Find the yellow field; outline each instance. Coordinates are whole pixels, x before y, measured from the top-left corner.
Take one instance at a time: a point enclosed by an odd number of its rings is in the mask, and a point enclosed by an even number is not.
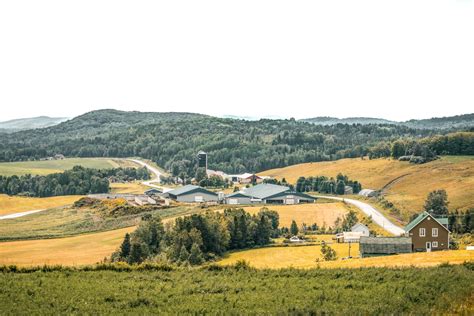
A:
[[[134,194],[143,194],[146,190],[150,189],[149,187],[142,184],[138,182],[132,182],[128,183],[110,183],[111,193],[123,193],[123,194],[127,193]]]
[[[53,264],[72,265],[77,265],[92,264],[98,262],[111,255],[117,248],[123,240],[124,235],[128,232],[134,231],[135,227],[129,227],[123,229],[65,238],[24,241],[4,242],[0,244],[0,264],[33,265]]]
[[[390,201],[405,214],[412,214],[421,210],[427,195],[431,191],[438,189],[443,189],[447,191],[451,209],[466,209],[474,206],[474,161],[474,157],[468,156],[444,156],[439,160],[420,165],[416,165],[391,159],[376,159],[372,160],[356,158],[328,162],[310,163],[301,164],[278,169],[269,170],[261,173],[261,175],[272,176],[280,179],[284,177],[291,183],[295,183],[299,176],[315,176],[322,175],[334,177],[340,172],[346,174],[352,179],[360,181],[364,188],[381,189],[388,184],[384,192],[386,199]]]
[[[326,227],[333,226],[338,217],[342,220],[344,216],[348,211],[343,203],[335,202],[337,203],[317,203],[294,205],[267,205],[266,207],[279,213],[280,219],[280,226],[289,228],[293,219],[300,227],[304,222],[308,225],[315,223],[321,228],[325,223]],[[256,207],[246,207],[243,209],[252,214],[256,214],[264,206],[260,206]]]
[[[315,258],[321,258],[320,246],[274,247],[255,249],[237,252],[232,253],[227,257],[218,262],[220,265],[230,265],[235,263],[240,260],[246,260],[252,267],[259,268],[269,268],[274,269],[294,267],[295,268],[314,268],[319,265],[322,268],[349,268],[372,267],[395,267],[412,266],[422,267],[433,266],[448,262],[452,264],[460,264],[466,261],[470,261],[474,260],[474,251],[458,250],[427,253],[418,253],[358,259],[352,259],[342,260],[342,258],[348,256],[348,244],[331,244],[330,246],[335,249],[338,257],[337,261],[323,262],[317,263]],[[358,250],[358,244],[351,244],[351,254],[354,258],[359,255]]]
[[[223,265],[235,264],[238,260],[246,260],[252,267],[259,268],[270,268],[274,269],[291,267],[298,268],[311,268],[317,266],[316,259],[321,258],[321,246],[317,245],[312,246],[299,246],[277,247],[269,247],[236,252],[229,254],[230,255],[217,263]],[[338,258],[347,257],[349,250],[349,244],[336,244],[329,244],[337,253]],[[353,256],[358,255],[358,244],[351,244],[351,255]]]
[[[5,215],[20,212],[32,210],[45,209],[53,208],[57,207],[71,204],[82,197],[80,196],[63,196],[43,198],[37,198],[25,197],[11,196],[0,194],[0,215]]]

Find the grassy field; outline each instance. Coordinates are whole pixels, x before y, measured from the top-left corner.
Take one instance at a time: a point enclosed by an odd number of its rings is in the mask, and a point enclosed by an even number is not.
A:
[[[4,162],[0,163],[0,175],[8,176],[29,174],[36,175],[46,175],[52,173],[58,173],[70,169],[76,165],[80,165],[89,168],[105,169],[128,165],[133,163],[119,159],[103,158],[67,158],[62,160],[40,161],[9,162]]]
[[[117,248],[123,240],[125,234],[134,230],[135,226],[122,229],[92,234],[86,234],[74,237],[51,239],[24,241],[0,242],[0,264],[13,264],[22,266],[27,265],[59,264],[66,265],[77,265],[92,264],[98,262],[111,255]]]
[[[110,217],[102,217],[95,209],[64,207],[51,209],[19,218],[3,220],[0,226],[0,241],[7,241],[31,239],[40,239],[66,237],[94,232],[108,231],[138,225],[144,213]],[[164,220],[203,211],[199,208],[194,206],[179,206],[173,208],[154,210],[146,213],[154,215],[158,215]]]
[[[132,182],[128,183],[110,183],[111,193],[123,193],[138,194],[142,194],[147,190],[151,188],[149,187],[144,185],[139,182]]]
[[[289,228],[293,219],[300,227],[304,222],[308,225],[315,223],[320,227],[326,224],[326,227],[333,226],[338,217],[342,219],[348,211],[346,207],[343,203],[335,202],[337,203],[318,203],[295,205],[266,205],[270,210],[274,210],[278,212],[280,217],[280,227],[285,227]],[[256,207],[243,207],[246,211],[252,214],[256,214],[264,206],[260,206]]]
[[[372,160],[356,158],[352,159],[344,159],[336,161],[300,164],[283,168],[270,170],[261,173],[261,174],[278,178],[285,178],[291,183],[295,183],[299,176],[313,176],[322,175],[335,177],[340,171],[353,179],[360,181],[364,188],[379,189],[385,188],[383,192],[386,199],[390,201],[405,214],[404,218],[421,210],[427,195],[431,191],[438,189],[443,189],[447,191],[451,209],[465,209],[474,207],[474,199],[472,193],[474,189],[474,156],[445,156],[440,159],[426,164],[417,165],[390,159],[376,159]]]
[[[16,213],[25,211],[34,210],[54,208],[62,206],[71,204],[82,196],[63,196],[43,198],[37,198],[25,197],[11,196],[0,194],[0,215],[4,215]]]
[[[146,270],[134,270],[125,272],[111,271],[112,266],[101,266],[92,271],[78,270],[64,270],[48,272],[18,273],[10,272],[0,273],[0,315],[73,314],[90,314],[94,315],[113,314],[139,315],[160,314],[190,314],[259,315],[263,314],[318,315],[380,315],[385,314],[402,315],[461,314],[468,315],[473,313],[474,273],[470,265],[460,265],[421,269],[412,268],[402,269],[371,268],[367,269],[256,270],[240,267],[192,269],[188,268],[155,269],[151,266]]]
[[[321,258],[320,245],[308,246],[270,247],[240,251],[231,253],[226,257],[218,262],[221,265],[231,265],[240,260],[245,260],[253,267],[261,269],[266,268],[276,269],[285,268],[314,268],[318,266],[325,268],[350,268],[373,267],[404,267],[411,266],[422,267],[435,266],[443,263],[460,264],[466,261],[474,261],[474,251],[458,250],[427,253],[420,253],[406,254],[382,257],[364,258],[358,258],[342,260],[342,258],[348,257],[349,245],[336,243],[329,245],[337,252],[338,260],[329,262],[316,262],[316,258]],[[359,256],[359,244],[351,244],[351,256],[355,257]]]

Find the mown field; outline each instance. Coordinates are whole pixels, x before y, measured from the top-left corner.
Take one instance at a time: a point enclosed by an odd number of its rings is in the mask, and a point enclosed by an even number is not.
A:
[[[417,268],[395,269],[377,268],[355,269],[321,269],[299,270],[294,269],[272,270],[253,270],[244,266],[221,268],[214,266],[195,269],[191,268],[175,268],[163,266],[148,266],[146,270],[112,271],[113,266],[102,266],[80,271],[68,269],[60,271],[20,273],[10,272],[0,273],[0,314],[141,314],[296,314],[300,315],[311,314],[363,315],[370,314],[437,314],[456,313],[469,315],[473,313],[474,273],[472,264],[448,266],[421,269]],[[123,265],[121,270],[129,270]]]
[[[314,223],[321,227],[324,225],[327,227],[333,226],[337,218],[342,219],[348,211],[347,207],[342,203],[337,202],[335,203],[318,203],[294,205],[267,205],[266,207],[272,210],[277,211],[280,217],[280,227],[285,227],[289,228],[293,219],[300,226],[305,222],[308,226]],[[255,215],[264,206],[256,206],[254,207],[244,207],[245,211]]]
[[[8,176],[29,174],[36,175],[44,175],[61,172],[70,169],[75,166],[78,165],[89,168],[104,169],[128,166],[137,166],[131,162],[122,159],[104,158],[68,158],[61,160],[35,161],[11,162],[0,162],[0,175]]]
[[[27,211],[34,210],[41,210],[53,208],[71,204],[80,198],[82,196],[62,196],[42,198],[12,196],[0,194],[0,216],[10,214]]]
[[[318,257],[321,261],[321,246],[317,245],[305,246],[270,247],[246,250],[231,253],[217,263],[221,265],[231,265],[236,263],[240,260],[246,261],[253,267],[261,269],[264,268],[271,269],[292,268],[314,268],[318,266],[322,268],[350,268],[373,267],[405,267],[409,266],[424,267],[435,266],[443,263],[460,264],[466,261],[474,261],[474,251],[460,250],[456,250],[427,253],[419,253],[396,255],[383,257],[363,258],[357,258],[359,255],[359,244],[351,244],[351,255],[355,258],[342,260],[348,256],[349,248],[349,244],[339,244],[335,243],[329,245],[337,252],[337,261],[317,262]],[[317,237],[328,240],[329,238],[321,237]]]
[[[291,183],[295,183],[299,176],[313,176],[322,175],[334,177],[340,172],[346,174],[351,178],[360,181],[364,188],[379,189],[385,188],[383,192],[386,199],[390,201],[403,212],[405,220],[412,214],[420,211],[429,192],[438,189],[443,189],[447,191],[451,209],[465,209],[474,207],[474,199],[472,193],[474,189],[474,156],[444,156],[440,159],[429,163],[417,165],[390,159],[376,159],[372,160],[356,158],[328,162],[308,163],[270,170],[264,172],[260,174],[280,178],[285,178]]]

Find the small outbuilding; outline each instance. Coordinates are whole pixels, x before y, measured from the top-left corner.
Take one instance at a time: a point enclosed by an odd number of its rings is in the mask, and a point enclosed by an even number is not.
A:
[[[366,197],[372,197],[377,196],[377,191],[370,189],[362,189],[358,194],[358,195]]]
[[[234,193],[226,195],[225,198],[225,202],[226,204],[235,205],[240,205],[251,204],[252,202],[252,198],[244,193],[242,192],[234,192]]]
[[[407,253],[412,253],[412,239],[409,237],[364,237],[364,236],[360,238],[360,255],[363,259],[365,257],[382,256],[398,254]]]
[[[351,232],[356,232],[361,233],[361,236],[368,236],[370,235],[370,231],[368,227],[361,223],[358,223],[351,227]]]

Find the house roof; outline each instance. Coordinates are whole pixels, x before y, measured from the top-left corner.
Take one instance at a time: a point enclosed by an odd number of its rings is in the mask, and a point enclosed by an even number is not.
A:
[[[430,217],[437,221],[437,222],[447,230],[449,231],[447,227],[448,223],[448,219],[446,218],[436,218],[429,213],[425,211],[421,213],[412,221],[405,227],[405,231],[408,232],[410,231],[423,221],[428,217]]]
[[[360,236],[360,244],[367,244],[386,245],[388,244],[393,245],[397,245],[410,244],[411,246],[412,241],[411,237],[366,237],[362,236],[361,238]]]
[[[193,185],[186,185],[184,186],[174,190],[168,191],[167,193],[172,195],[177,196],[194,192],[195,191],[199,191],[203,192],[203,191],[210,194],[217,195],[216,193],[205,189],[199,186]]]
[[[207,154],[207,153],[201,150],[197,153],[200,154]]]
[[[246,189],[245,188],[244,193],[247,195],[255,198],[264,199],[268,197],[276,195],[283,192],[289,191],[290,189],[289,187],[271,184],[260,184]]]
[[[268,199],[270,198],[274,198],[285,195],[293,195],[309,199],[314,200],[316,200],[316,198],[312,196],[305,193],[293,191],[285,191],[269,196],[265,197]]]
[[[367,229],[369,228],[365,225],[361,223],[357,223],[351,227],[351,231],[355,229],[356,227],[360,227],[361,226],[366,229]]]
[[[162,193],[162,191],[156,188],[151,188],[153,189],[146,190],[145,193],[149,193],[154,192]]]

